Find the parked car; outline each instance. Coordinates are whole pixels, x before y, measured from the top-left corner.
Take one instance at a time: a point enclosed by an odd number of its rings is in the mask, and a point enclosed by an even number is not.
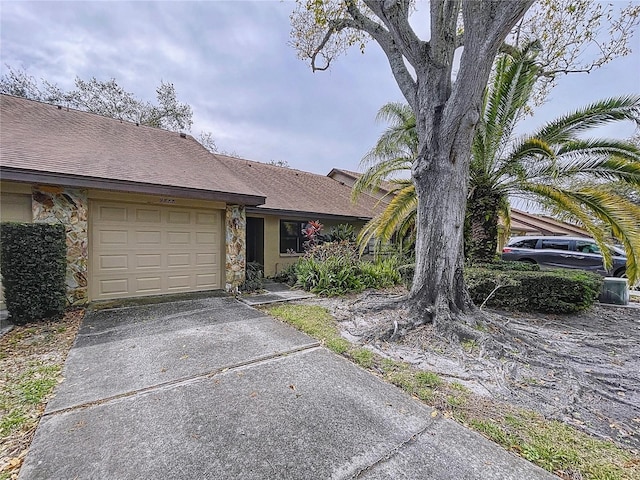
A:
[[[608,270],[604,268],[603,259],[600,248],[593,239],[582,237],[554,236],[525,236],[511,238],[502,251],[502,259],[508,261],[520,261],[536,263],[543,269],[557,268],[580,269],[595,272],[604,276],[624,277],[626,273],[626,256],[624,250],[614,246],[608,246],[612,255],[612,266]]]

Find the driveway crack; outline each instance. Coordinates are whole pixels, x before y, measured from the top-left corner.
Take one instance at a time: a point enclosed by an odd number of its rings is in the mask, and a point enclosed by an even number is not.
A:
[[[121,393],[100,399],[50,411],[46,411],[42,417],[47,417],[109,403],[117,400],[171,387],[192,382],[196,380],[211,378],[222,373],[239,369],[295,354],[313,350],[320,348],[320,342],[313,342],[311,343],[287,350],[266,355],[224,366],[205,372],[179,378],[159,383],[146,387]]]
[[[360,478],[362,474],[368,472],[376,466],[389,460],[397,454],[400,450],[416,441],[422,434],[433,426],[433,422],[428,422],[425,426],[402,442],[396,445],[369,465],[363,467],[353,474],[350,478],[352,480]]]

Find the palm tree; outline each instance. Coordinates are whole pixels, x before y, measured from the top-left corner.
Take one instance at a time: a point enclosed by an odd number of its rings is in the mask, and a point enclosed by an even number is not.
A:
[[[486,91],[482,118],[474,136],[470,172],[470,187],[465,226],[465,248],[468,259],[487,260],[495,256],[498,236],[497,225],[500,217],[509,225],[509,199],[517,197],[536,201],[549,212],[573,221],[587,229],[602,247],[610,234],[622,242],[627,253],[627,273],[633,282],[639,275],[640,247],[640,207],[631,200],[625,189],[616,190],[606,187],[613,182],[620,182],[636,194],[640,189],[640,149],[632,143],[613,139],[584,138],[585,133],[604,124],[626,120],[640,121],[640,96],[627,96],[599,101],[547,123],[532,134],[514,138],[514,130],[526,109],[536,80],[540,73],[535,61],[536,45],[532,44],[520,51],[502,55],[497,61],[492,81]],[[354,194],[379,185],[388,176],[411,167],[411,154],[417,147],[410,132],[412,119],[396,105],[387,117],[393,123],[365,159],[369,167],[354,190]],[[386,210],[368,224],[361,235],[362,242],[374,237],[381,241],[389,241],[395,233],[412,230],[408,225],[413,219],[410,208],[416,201],[410,185],[404,184]],[[609,249],[603,248],[606,263],[610,261]],[[394,151],[393,140],[399,141]]]
[[[379,111],[375,120],[389,122],[389,127],[384,131],[374,147],[363,159],[361,163],[366,169],[353,186],[352,197],[354,201],[363,192],[384,190],[385,194],[381,201],[388,203],[386,208],[369,222],[360,233],[360,244],[363,250],[371,239],[375,239],[379,247],[393,238],[401,242],[406,238],[410,245],[415,234],[415,220],[417,209],[417,199],[414,186],[410,178],[410,172],[413,160],[417,157],[418,142],[415,117],[409,105],[401,103],[387,103]]]

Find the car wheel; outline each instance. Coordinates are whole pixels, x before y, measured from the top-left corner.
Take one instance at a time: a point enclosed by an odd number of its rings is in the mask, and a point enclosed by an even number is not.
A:
[[[519,261],[525,263],[534,264],[538,263],[534,260],[530,259],[521,259],[517,261]]]
[[[627,277],[625,268],[622,268],[613,273],[615,277],[617,277],[621,278],[625,278]]]

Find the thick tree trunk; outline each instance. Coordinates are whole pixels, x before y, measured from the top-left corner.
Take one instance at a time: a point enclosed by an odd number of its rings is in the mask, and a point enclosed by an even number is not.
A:
[[[478,333],[471,328],[475,323],[474,307],[465,286],[463,273],[464,255],[463,249],[465,214],[469,179],[469,167],[473,134],[480,115],[482,97],[496,53],[506,35],[528,7],[528,1],[510,3],[498,2],[461,2],[465,25],[465,44],[455,82],[452,84],[451,71],[455,47],[444,31],[433,30],[428,60],[416,72],[416,93],[407,99],[416,114],[416,125],[419,141],[419,152],[412,169],[418,200],[415,273],[410,298],[413,325],[432,321],[439,331],[448,336],[477,337]],[[432,3],[432,21],[441,14],[440,4]]]
[[[468,198],[465,222],[465,258],[474,262],[490,262],[495,260],[498,241],[498,224],[499,210],[502,199],[501,195],[484,186],[475,186]]]

